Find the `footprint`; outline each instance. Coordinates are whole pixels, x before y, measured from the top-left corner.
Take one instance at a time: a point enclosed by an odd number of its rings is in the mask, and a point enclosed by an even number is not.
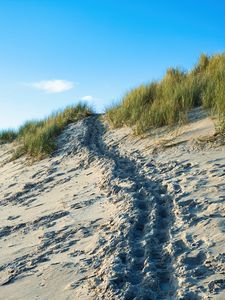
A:
[[[225,279],[218,279],[213,281],[212,281],[208,284],[209,292],[215,294],[219,293],[220,291],[225,289]]]
[[[20,217],[20,215],[13,215],[15,216],[10,216],[6,219],[11,221],[14,220]]]

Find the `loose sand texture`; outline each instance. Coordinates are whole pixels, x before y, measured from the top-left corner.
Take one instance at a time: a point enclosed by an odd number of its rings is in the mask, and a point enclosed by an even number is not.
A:
[[[111,130],[103,117],[92,116],[69,126],[58,139],[58,149],[51,158],[30,164],[25,157],[8,163],[14,145],[0,145],[0,300],[60,299],[85,299],[166,300],[225,299],[225,147],[222,139],[212,139],[214,132],[213,121],[196,109],[191,115],[191,123],[172,130],[160,129],[143,138],[133,136],[129,128]]]

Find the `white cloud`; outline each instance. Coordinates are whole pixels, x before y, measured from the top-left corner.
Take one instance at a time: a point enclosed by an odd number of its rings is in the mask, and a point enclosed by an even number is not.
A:
[[[70,90],[70,89],[74,88],[74,87],[76,83],[70,81],[62,80],[48,80],[46,81],[42,81],[30,83],[29,86],[30,86],[37,89],[45,91],[47,93],[59,93]]]
[[[87,95],[80,98],[80,99],[85,101],[89,103],[89,104],[95,111],[102,112],[104,111],[104,101],[100,98],[94,97],[96,96]]]
[[[87,101],[95,100],[94,99],[94,97],[90,95],[88,95],[83,97],[80,99]]]

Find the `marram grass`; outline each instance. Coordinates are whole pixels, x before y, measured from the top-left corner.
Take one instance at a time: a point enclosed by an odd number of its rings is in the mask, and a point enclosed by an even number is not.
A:
[[[91,109],[85,104],[80,104],[74,106],[68,107],[64,110],[53,114],[49,117],[43,120],[39,121],[30,121],[21,126],[18,131],[2,131],[0,134],[0,141],[5,142],[10,142],[14,140],[18,145],[17,149],[14,154],[14,158],[17,158],[25,154],[26,154],[35,159],[41,159],[52,154],[56,147],[56,139],[57,137],[69,123],[75,122],[83,118],[92,114]]]
[[[16,132],[14,130],[8,129],[10,130],[4,130],[0,132],[0,144],[5,143],[11,142],[15,140],[17,136]]]
[[[106,116],[113,127],[120,127],[125,125],[134,127],[135,132],[139,134],[143,133],[150,129],[167,125],[171,126],[177,124],[187,122],[187,112],[192,108],[200,106],[210,110],[213,115],[217,117],[218,123],[217,129],[221,132],[225,132],[225,54],[218,54],[210,57],[206,55],[202,54],[196,66],[191,71],[186,72],[177,68],[172,68],[168,69],[163,79],[158,82],[152,82],[133,89],[124,95],[120,103],[109,108],[106,112]]]

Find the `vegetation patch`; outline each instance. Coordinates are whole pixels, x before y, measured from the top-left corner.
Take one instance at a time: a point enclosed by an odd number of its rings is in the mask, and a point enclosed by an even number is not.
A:
[[[54,113],[49,117],[43,120],[39,121],[31,121],[27,122],[16,131],[9,130],[7,131],[2,131],[0,134],[0,141],[5,142],[12,142],[14,139],[18,145],[17,149],[14,154],[14,159],[26,154],[36,159],[41,159],[52,154],[56,147],[56,138],[63,130],[68,124],[75,122],[79,120],[92,114],[91,109],[85,104],[80,104],[75,106],[67,107],[65,110]]]
[[[152,82],[148,84],[142,85],[129,91],[122,99],[120,103],[109,108],[106,112],[106,116],[113,127],[133,126],[136,133],[140,134],[145,132],[151,128],[155,128],[167,125],[171,126],[177,124],[187,122],[187,112],[192,108],[202,106],[210,111],[218,119],[217,130],[223,134],[225,131],[225,54],[220,54],[209,56],[202,54],[198,62],[191,71],[187,72],[177,68],[172,68],[168,69],[163,79],[158,82]]]
[[[0,144],[8,143],[14,141],[16,139],[17,135],[17,134],[14,130],[8,129],[10,130],[4,130],[0,132]]]

